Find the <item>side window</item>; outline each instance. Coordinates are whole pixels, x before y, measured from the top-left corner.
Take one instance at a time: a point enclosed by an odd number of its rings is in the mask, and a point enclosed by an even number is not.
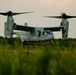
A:
[[[43,30],[42,35],[45,35],[47,33],[44,31]]]
[[[40,37],[41,33],[42,32],[38,31],[38,37]]]

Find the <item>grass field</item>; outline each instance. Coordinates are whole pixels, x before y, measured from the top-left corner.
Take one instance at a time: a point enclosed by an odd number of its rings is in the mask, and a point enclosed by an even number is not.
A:
[[[68,39],[64,40],[60,39],[51,40],[49,41],[37,43],[38,42],[33,42],[26,44],[28,45],[23,45],[20,41],[19,39],[10,39],[4,38],[6,39],[0,38],[0,75],[76,75],[76,39]]]

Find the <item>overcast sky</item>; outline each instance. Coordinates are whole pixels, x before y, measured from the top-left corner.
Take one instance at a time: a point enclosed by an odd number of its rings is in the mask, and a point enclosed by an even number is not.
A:
[[[25,22],[27,22],[29,26],[33,26],[38,27],[38,26],[42,27],[46,26],[45,27],[49,26],[47,27],[58,26],[60,25],[60,21],[62,20],[58,19],[50,19],[42,17],[45,16],[49,16],[47,15],[52,16],[57,15],[61,15],[61,13],[65,13],[69,15],[74,15],[72,16],[76,15],[76,0],[0,0],[0,12],[6,12],[10,10],[14,12],[24,12],[33,11],[36,13],[26,14],[21,15],[17,16],[14,16],[14,19],[15,23],[24,25]],[[72,38],[76,38],[76,19],[70,19],[69,22],[70,23],[69,28],[69,37]],[[0,15],[0,36],[4,36],[4,22],[6,21],[7,17]],[[55,38],[61,38],[61,32],[55,32],[54,35],[55,33]]]

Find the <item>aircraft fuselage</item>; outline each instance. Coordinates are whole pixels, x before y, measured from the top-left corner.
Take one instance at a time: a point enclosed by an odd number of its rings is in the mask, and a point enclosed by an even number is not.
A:
[[[35,35],[31,35],[31,33],[29,32],[17,32],[18,36],[19,35],[22,42],[25,41],[39,41],[51,39],[54,39],[54,37],[53,33],[49,32],[51,31],[40,31],[36,30],[36,34]]]

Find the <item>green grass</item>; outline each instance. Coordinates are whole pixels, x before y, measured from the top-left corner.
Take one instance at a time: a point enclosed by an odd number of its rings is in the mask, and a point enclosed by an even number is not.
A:
[[[5,38],[6,39],[1,38],[0,43],[0,75],[76,75],[76,39],[69,39],[65,40],[59,39],[51,40],[51,44],[50,45],[50,41],[42,42],[40,42],[40,44],[35,42],[34,44],[34,42],[28,43],[28,45],[23,46],[19,39],[11,39],[13,38],[9,39]]]

